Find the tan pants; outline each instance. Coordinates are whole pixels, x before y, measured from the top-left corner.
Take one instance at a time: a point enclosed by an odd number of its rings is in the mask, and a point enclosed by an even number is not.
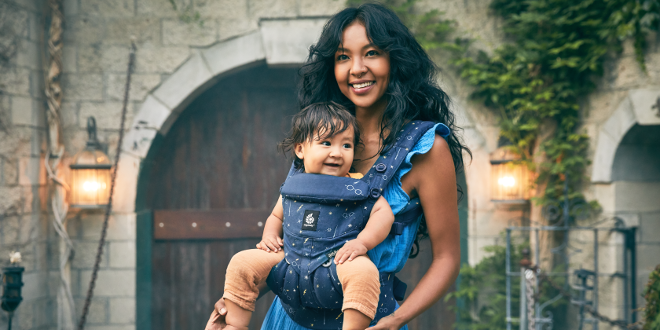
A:
[[[227,268],[225,285],[223,298],[233,302],[245,310],[254,311],[256,300],[259,294],[258,285],[266,280],[272,268],[284,258],[284,252],[268,252],[258,249],[251,249],[242,251],[233,256]],[[349,309],[354,309],[373,319],[376,313],[380,292],[379,274],[376,267],[367,256],[361,256],[337,266],[337,272],[344,296],[342,310]]]

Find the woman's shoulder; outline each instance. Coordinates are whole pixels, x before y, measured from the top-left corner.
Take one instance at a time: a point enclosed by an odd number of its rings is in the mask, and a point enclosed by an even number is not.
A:
[[[418,142],[426,145],[421,146],[425,152],[420,152],[413,155],[410,161],[413,166],[410,171],[408,176],[410,176],[416,187],[423,182],[428,181],[432,182],[435,177],[448,173],[454,173],[454,166],[450,148],[444,137],[439,134],[433,134],[433,137],[427,136],[426,141],[422,140]]]

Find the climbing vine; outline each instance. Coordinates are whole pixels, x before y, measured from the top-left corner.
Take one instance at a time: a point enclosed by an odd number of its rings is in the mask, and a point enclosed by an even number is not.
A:
[[[440,49],[450,50],[453,55],[452,65],[473,89],[472,97],[494,111],[499,117],[500,135],[512,144],[507,148],[521,156],[521,161],[538,174],[537,184],[545,184],[545,191],[535,198],[538,204],[545,205],[559,199],[564,189],[564,184],[568,177],[569,198],[581,198],[580,185],[585,177],[584,172],[589,163],[587,156],[589,144],[588,136],[581,129],[581,102],[596,86],[595,79],[603,74],[605,59],[622,51],[622,40],[633,39],[637,62],[645,69],[644,55],[647,34],[652,30],[657,30],[660,19],[660,0],[493,0],[490,6],[492,11],[503,19],[502,30],[507,40],[491,54],[471,49],[469,40],[449,40],[453,30],[454,22],[442,18],[442,13],[436,10],[421,12],[415,6],[418,0],[388,0],[383,3],[394,10],[427,50]],[[348,5],[354,6],[366,1],[349,0]],[[548,138],[540,138],[540,132],[546,132]]]

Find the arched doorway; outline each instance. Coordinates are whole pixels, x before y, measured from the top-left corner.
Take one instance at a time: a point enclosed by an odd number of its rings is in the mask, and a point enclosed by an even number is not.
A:
[[[658,234],[660,230],[660,189],[660,125],[643,125],[635,124],[626,132],[616,150],[612,167],[612,182],[614,186],[614,206],[617,216],[626,220],[630,226],[637,226],[636,245],[636,278],[630,279],[635,282],[636,292],[632,292],[628,299],[637,299],[637,307],[641,307],[643,303],[640,298],[650,273],[658,263],[658,255],[660,255],[660,238]]]

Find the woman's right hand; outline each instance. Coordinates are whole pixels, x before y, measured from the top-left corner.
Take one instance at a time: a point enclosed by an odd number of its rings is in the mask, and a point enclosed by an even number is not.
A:
[[[206,326],[205,330],[220,330],[224,329],[227,325],[225,319],[227,312],[223,297],[215,303],[214,307],[215,307]]]

